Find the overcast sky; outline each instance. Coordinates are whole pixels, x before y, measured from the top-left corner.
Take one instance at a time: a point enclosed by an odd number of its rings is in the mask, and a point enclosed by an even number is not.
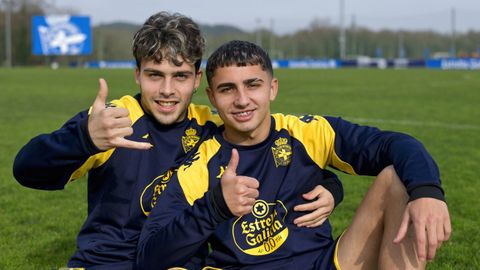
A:
[[[91,16],[94,25],[119,21],[142,23],[152,14],[162,10],[182,13],[202,24],[228,24],[237,26],[244,30],[251,31],[259,27],[272,29],[276,34],[284,34],[293,32],[298,29],[308,27],[313,20],[334,25],[339,25],[340,0],[206,0],[202,1],[194,0],[134,0],[51,0],[56,6],[73,10],[79,14]],[[457,32],[464,32],[470,30],[480,31],[480,0],[345,0],[345,25],[349,26],[353,22],[358,26],[365,26],[375,30],[385,29],[398,30],[432,30],[443,33],[450,33],[452,28],[452,9],[455,9],[455,28]]]

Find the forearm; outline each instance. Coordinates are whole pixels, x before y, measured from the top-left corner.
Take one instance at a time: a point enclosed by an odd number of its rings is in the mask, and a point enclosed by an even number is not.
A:
[[[212,201],[211,191],[207,192],[203,198],[196,200],[192,207],[185,202],[180,200],[172,201],[171,187],[169,187],[157,203],[157,206],[152,210],[142,231],[137,251],[137,267],[140,269],[163,269],[176,266],[183,266],[190,258],[196,254],[201,253],[208,239],[214,232],[218,224],[226,220],[226,216],[219,216],[215,205]]]
[[[22,185],[33,188],[44,189],[62,189],[64,185],[68,182],[73,172],[79,168],[90,156],[98,151],[90,141],[86,127],[87,118],[82,118],[80,113],[67,123],[60,129],[49,134],[40,135],[34,138],[23,147],[16,156],[13,167],[13,172],[15,177]]]
[[[443,199],[443,191],[441,190],[439,172],[438,168],[431,156],[420,142],[411,136],[402,133],[381,131],[376,128],[353,124],[339,118],[327,118],[335,132],[334,151],[341,161],[349,164],[357,174],[377,176],[382,169],[390,165],[394,165],[396,171],[406,188],[412,199],[426,196]]]
[[[392,142],[389,151],[389,155],[392,159],[392,163],[397,173],[404,184],[410,197],[410,200],[414,200],[419,198],[428,197],[444,200],[444,193],[441,187],[440,176],[438,167],[433,159],[422,144],[417,140],[407,135],[400,134],[401,138]]]

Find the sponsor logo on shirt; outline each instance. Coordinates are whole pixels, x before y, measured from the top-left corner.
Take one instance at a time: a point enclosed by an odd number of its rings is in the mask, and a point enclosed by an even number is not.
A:
[[[263,200],[257,200],[253,207],[251,214],[239,217],[233,224],[232,229],[232,233],[233,239],[237,247],[243,252],[249,255],[256,256],[261,256],[269,254],[276,250],[287,240],[289,232],[288,228],[285,223],[285,218],[288,212],[286,208],[282,202],[277,200],[275,203],[268,203]]]
[[[155,206],[158,199],[161,194],[166,188],[172,176],[175,171],[174,169],[170,169],[164,174],[158,176],[154,179],[147,185],[142,193],[140,200],[142,211],[147,217],[150,213],[151,209]]]

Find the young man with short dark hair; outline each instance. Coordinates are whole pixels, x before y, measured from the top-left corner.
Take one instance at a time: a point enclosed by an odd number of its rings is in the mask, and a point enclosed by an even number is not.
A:
[[[179,168],[165,193],[147,220],[140,237],[137,262],[140,269],[160,269],[184,265],[200,246],[210,243],[212,251],[206,258],[205,264],[208,269],[228,268],[261,269],[420,269],[425,268],[425,260],[432,260],[439,245],[448,239],[451,232],[449,215],[440,183],[438,168],[424,147],[416,139],[401,133],[380,131],[376,128],[356,125],[339,118],[308,115],[300,117],[280,114],[270,114],[270,104],[278,94],[278,80],[274,78],[271,62],[266,52],[254,44],[242,41],[232,41],[223,45],[208,58],[206,72],[209,85],[207,91],[210,100],[224,122],[212,139],[204,141],[190,160]],[[361,174],[377,176],[347,229],[336,241],[332,238],[330,225],[326,221],[319,228],[308,229],[294,226],[293,219],[297,216],[292,210],[298,202],[298,196],[313,186],[312,179],[330,181],[325,170],[328,165],[350,174]],[[405,237],[408,229],[414,230],[416,237]]]

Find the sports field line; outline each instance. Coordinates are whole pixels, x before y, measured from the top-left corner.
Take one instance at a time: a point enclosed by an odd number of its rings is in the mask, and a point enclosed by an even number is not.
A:
[[[343,118],[348,119],[354,122],[361,123],[380,123],[400,125],[409,126],[421,126],[426,127],[441,128],[455,130],[480,130],[480,126],[465,124],[444,123],[440,122],[432,122],[405,120],[397,120],[381,119],[367,118],[347,117]]]

